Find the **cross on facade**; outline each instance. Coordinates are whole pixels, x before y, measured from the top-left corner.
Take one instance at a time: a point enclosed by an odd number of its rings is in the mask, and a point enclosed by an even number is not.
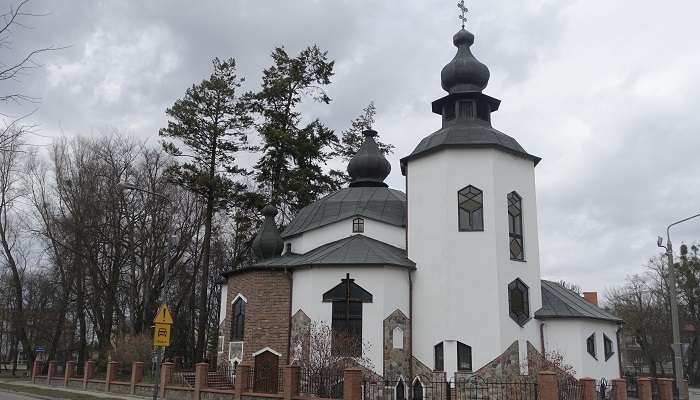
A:
[[[457,5],[459,9],[461,14],[459,17],[462,23],[462,29],[464,29],[465,28],[465,24],[467,20],[466,14],[467,14],[469,10],[468,9],[465,5],[465,4],[464,0],[460,0],[460,1]]]

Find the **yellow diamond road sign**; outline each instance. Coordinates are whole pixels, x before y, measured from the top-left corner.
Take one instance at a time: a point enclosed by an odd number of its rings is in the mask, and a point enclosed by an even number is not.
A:
[[[156,324],[165,324],[172,325],[173,321],[172,316],[166,304],[162,304],[159,309],[153,321]]]
[[[166,324],[156,323],[154,329],[154,346],[168,347],[170,344],[171,324]]]

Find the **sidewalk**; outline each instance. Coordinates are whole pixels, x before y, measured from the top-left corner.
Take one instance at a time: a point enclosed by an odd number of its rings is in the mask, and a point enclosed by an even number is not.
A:
[[[700,400],[700,388],[689,388],[689,395],[690,399],[688,400]]]
[[[97,392],[86,390],[82,390],[52,386],[37,384],[33,384],[28,381],[6,380],[0,378],[0,384],[4,386],[10,386],[19,392],[28,394],[34,397],[50,399],[51,398],[56,398],[49,395],[43,394],[40,392],[58,392],[67,396],[64,398],[94,398],[114,400],[144,400],[144,397],[134,396],[112,393]],[[22,390],[26,388],[26,392]]]

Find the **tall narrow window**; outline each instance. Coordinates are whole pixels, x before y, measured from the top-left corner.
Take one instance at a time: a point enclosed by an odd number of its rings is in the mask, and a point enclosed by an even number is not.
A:
[[[363,303],[371,303],[373,296],[354,282],[347,274],[345,279],[342,279],[340,284],[326,292],[323,296],[323,302],[332,302],[332,320],[331,327],[333,334],[331,346],[334,355],[339,355],[357,357],[362,356],[362,315]]]
[[[233,303],[233,314],[231,330],[231,341],[242,341],[244,338],[245,310],[245,301],[240,297]]]
[[[475,111],[474,102],[470,101],[462,101],[458,103],[459,105],[459,115],[460,119],[473,120],[475,117]]]
[[[413,387],[413,400],[423,400],[423,386],[420,380],[416,379],[414,382]]]
[[[472,360],[471,347],[460,342],[457,342],[457,355],[458,371],[472,371]]]
[[[483,192],[480,190],[470,185],[458,192],[459,231],[483,231]]]
[[[443,342],[440,342],[440,343],[434,346],[434,369],[437,371],[443,371],[444,369],[444,347]]]
[[[403,379],[400,379],[396,386],[395,391],[396,391],[395,396],[395,400],[405,400],[405,394],[406,396],[405,389],[405,385]]]
[[[364,233],[364,219],[362,218],[357,218],[353,219],[353,233]]]
[[[604,340],[604,344],[605,360],[608,361],[614,354],[613,347],[613,343],[611,339],[607,337],[608,336],[604,334],[603,336]]]
[[[454,119],[455,117],[455,105],[453,102],[449,102],[444,105],[443,117],[444,116],[444,121],[450,121]]]
[[[511,260],[524,261],[523,231],[522,230],[522,199],[516,192],[512,192],[507,195],[508,205],[509,234],[510,242],[510,256]]]
[[[597,359],[596,350],[595,333],[592,334],[592,335],[588,337],[586,341],[587,351],[591,356]]]

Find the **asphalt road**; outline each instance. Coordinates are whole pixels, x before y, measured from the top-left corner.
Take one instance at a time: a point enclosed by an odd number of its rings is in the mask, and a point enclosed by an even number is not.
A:
[[[34,400],[38,399],[35,397],[31,397],[23,395],[16,393],[12,393],[1,391],[0,392],[0,400]]]

